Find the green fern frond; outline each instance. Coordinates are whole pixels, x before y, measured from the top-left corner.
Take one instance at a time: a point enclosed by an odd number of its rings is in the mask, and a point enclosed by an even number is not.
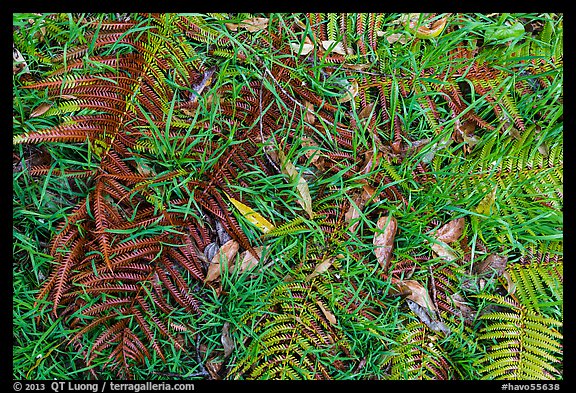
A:
[[[478,319],[487,322],[477,339],[488,344],[487,354],[478,362],[484,379],[556,379],[561,373],[563,335],[561,331],[562,325],[562,304],[557,298],[558,286],[557,277],[550,279],[550,272],[555,271],[558,266],[534,265],[516,265],[507,268],[510,278],[515,286],[514,294],[508,296],[509,300],[499,295],[490,295],[492,305],[507,306],[508,312],[495,310],[481,315]],[[548,290],[549,285],[556,285],[555,290]],[[487,299],[489,297],[478,295]]]

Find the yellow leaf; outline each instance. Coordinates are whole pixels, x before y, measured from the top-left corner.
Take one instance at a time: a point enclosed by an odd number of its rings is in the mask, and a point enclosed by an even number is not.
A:
[[[238,210],[247,220],[258,228],[264,233],[269,232],[276,227],[261,215],[248,206],[230,196],[226,194],[228,198],[232,203]]]
[[[476,208],[475,211],[478,213],[482,215],[487,215],[487,216],[491,214],[491,209],[495,201],[496,196],[497,186],[496,186],[491,193],[487,194],[480,202]]]
[[[411,14],[407,22],[407,26],[410,31],[414,31],[416,27],[415,35],[419,38],[424,39],[428,39],[437,37],[443,30],[446,25],[449,15],[445,16],[445,17],[435,21],[429,27],[425,25],[421,25],[416,28],[420,15],[421,14]]]
[[[297,190],[300,197],[297,201],[308,214],[310,218],[313,218],[312,202],[310,194],[308,185],[305,179],[300,176],[298,171],[292,162],[289,161],[281,150],[279,150],[278,155],[281,164],[282,172],[287,175],[292,179],[290,180],[298,179]]]

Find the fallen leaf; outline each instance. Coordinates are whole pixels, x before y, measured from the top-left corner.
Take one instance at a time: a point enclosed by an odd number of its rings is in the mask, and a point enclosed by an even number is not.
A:
[[[539,153],[543,155],[544,157],[548,157],[549,153],[549,149],[546,143],[543,143],[539,145],[537,149],[538,149]]]
[[[413,301],[407,299],[408,306],[418,317],[422,322],[432,330],[435,331],[444,333],[445,335],[449,335],[451,331],[443,322],[437,319],[435,312],[432,312]]]
[[[406,37],[404,34],[400,33],[394,33],[386,37],[386,40],[391,44],[396,42],[400,42],[401,44],[405,44],[407,41]]]
[[[359,64],[342,64],[342,67],[345,68],[360,71],[364,71],[368,69],[372,66],[372,64],[366,63],[363,63]]]
[[[404,280],[398,282],[400,291],[408,290],[411,294],[406,297],[426,309],[432,312],[436,312],[436,308],[433,303],[427,290],[424,286],[417,281],[413,280]]]
[[[322,41],[322,46],[326,51],[330,53],[331,52],[336,53],[342,55],[346,55],[347,53],[342,43],[332,40],[325,40],[327,41]]]
[[[314,113],[314,108],[313,104],[307,101],[304,101],[305,107],[306,107],[306,111],[304,117],[305,121],[311,125],[315,124],[316,118],[316,117]]]
[[[491,254],[480,262],[474,263],[473,272],[478,275],[483,275],[488,274],[495,273],[497,277],[501,276],[504,272],[506,268],[507,264],[508,258],[507,256],[502,256],[495,254]]]
[[[264,233],[267,233],[276,227],[261,215],[248,206],[239,201],[232,197],[226,194],[227,197],[238,210],[248,221],[254,225]]]
[[[306,280],[309,280],[323,273],[329,269],[332,265],[334,261],[334,258],[326,258],[316,266],[313,272],[306,277]]]
[[[478,205],[475,210],[479,214],[488,216],[491,215],[491,210],[496,198],[497,186],[495,186],[492,192],[488,194],[482,199]]]
[[[324,315],[330,323],[334,325],[337,324],[337,320],[333,313],[325,308],[322,303],[322,302],[318,300],[316,303],[319,307]]]
[[[313,218],[312,202],[310,194],[308,185],[305,179],[301,176],[300,176],[298,171],[292,162],[289,161],[281,150],[278,150],[278,157],[280,161],[282,172],[290,177],[292,181],[298,178],[297,190],[300,197],[297,201],[308,214],[310,218]]]
[[[236,23],[225,23],[225,26],[231,31],[237,32],[239,25]]]
[[[226,263],[228,268],[238,252],[239,246],[238,242],[232,239],[222,245],[216,254],[212,259],[207,272],[204,282],[209,282],[216,281],[220,276],[222,268],[222,262]]]
[[[516,290],[516,285],[513,281],[510,275],[506,270],[502,275],[506,280],[506,286],[507,294],[510,295],[514,294]]]
[[[443,243],[444,244],[441,244],[435,243],[431,245],[431,249],[436,253],[436,255],[447,261],[452,261],[458,259],[458,255],[448,246]]]
[[[345,92],[343,96],[338,99],[338,102],[343,103],[353,100],[356,95],[358,94],[359,88],[358,82],[354,79],[352,79],[349,83],[348,87]]]
[[[450,221],[438,229],[433,237],[440,241],[448,244],[453,242],[459,239],[463,232],[465,221],[463,217]]]
[[[376,222],[376,227],[384,232],[376,232],[374,238],[373,237],[374,252],[381,267],[386,271],[388,269],[394,245],[394,240],[397,229],[397,222],[395,218],[391,216],[383,216]]]
[[[416,13],[410,15],[406,24],[408,30],[415,33],[416,37],[423,39],[428,39],[437,37],[443,30],[446,25],[448,19],[448,15],[431,23],[429,28],[427,25],[429,23],[416,27],[420,18],[420,14]]]
[[[367,118],[372,114],[372,110],[375,104],[374,102],[367,104],[360,112],[358,115],[359,120],[360,119],[364,119]]]
[[[30,115],[30,118],[32,118],[40,116],[49,110],[52,106],[53,105],[48,103],[44,103],[35,108]]]
[[[254,255],[247,250],[242,253],[240,257],[241,261],[239,269],[240,274],[241,273],[248,269],[250,269],[258,265],[261,253],[262,247],[256,247],[255,250],[260,254],[258,255]]]
[[[290,45],[292,50],[300,56],[304,56],[308,54],[314,49],[314,45],[310,43],[302,43],[304,44],[296,43],[291,43]]]
[[[234,349],[234,342],[230,335],[229,328],[231,323],[227,322],[226,321],[223,325],[221,339],[224,349],[224,357],[227,358],[231,355]]]
[[[251,18],[243,20],[239,25],[239,27],[245,28],[248,32],[254,32],[266,29],[268,26],[269,18],[253,17],[255,18]]]
[[[468,305],[463,297],[460,294],[456,293],[450,296],[450,298],[464,320],[471,322],[474,320],[476,313],[473,308]]]
[[[13,74],[15,74],[21,71],[24,71],[24,73],[29,73],[29,68],[24,58],[18,49],[13,45]]]

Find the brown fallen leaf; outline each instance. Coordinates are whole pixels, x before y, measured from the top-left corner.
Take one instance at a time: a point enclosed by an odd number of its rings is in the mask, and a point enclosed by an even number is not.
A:
[[[237,253],[239,248],[239,243],[232,239],[222,245],[212,259],[207,272],[204,282],[212,282],[217,280],[220,276],[222,268],[222,263],[226,263],[228,267],[229,267]]]
[[[497,277],[502,275],[506,269],[508,258],[507,256],[502,256],[495,254],[491,254],[480,262],[474,264],[472,272],[478,275],[492,275],[493,272]]]
[[[262,247],[256,247],[255,250],[259,255],[254,255],[247,250],[243,252],[240,256],[241,261],[240,263],[239,272],[241,273],[248,269],[250,269],[258,265],[261,255]],[[231,270],[235,269],[235,266],[231,266]]]
[[[359,112],[358,117],[359,119],[363,119],[367,118],[372,114],[372,110],[375,104],[375,102],[373,102],[368,104]]]
[[[311,125],[313,125],[314,124],[316,120],[316,116],[314,114],[314,108],[313,104],[308,101],[304,101],[304,104],[306,108],[306,111],[304,117],[305,121]]]
[[[254,32],[266,29],[268,27],[269,19],[270,18],[255,17],[243,20],[239,25],[239,27],[245,28],[248,32]]]
[[[224,357],[227,358],[231,355],[234,349],[234,342],[229,332],[230,324],[229,322],[225,322],[223,325],[221,337],[221,343],[223,344],[224,350]]]
[[[439,228],[433,236],[435,239],[448,244],[453,242],[459,239],[463,232],[465,221],[463,217],[450,221]]]
[[[52,104],[47,103],[43,103],[34,109],[30,115],[30,118],[32,118],[40,116],[48,111],[52,106]]]
[[[309,280],[323,273],[328,270],[333,263],[334,262],[334,258],[327,258],[323,260],[322,260],[315,268],[313,272],[306,277],[306,280]]]
[[[18,49],[13,45],[13,74],[15,74],[21,71],[24,71],[24,73],[29,73],[29,68],[24,58]]]
[[[308,54],[314,49],[314,45],[313,43],[308,36],[306,36],[304,41],[302,44],[298,42],[296,42],[290,43],[290,46],[293,52],[294,52],[301,56],[304,56]]]
[[[422,322],[432,330],[435,331],[444,333],[445,335],[449,335],[451,331],[446,324],[438,319],[435,312],[429,310],[425,308],[413,301],[407,298],[407,303],[410,309],[417,315],[421,322]]]
[[[393,33],[386,37],[386,40],[391,44],[396,42],[400,42],[401,44],[405,44],[407,41],[407,39],[405,35],[401,33]],[[383,34],[381,35],[384,35],[384,33],[382,32]]]
[[[326,309],[320,300],[319,299],[316,303],[319,307],[323,314],[331,324],[335,325],[337,324],[337,320],[335,316],[331,311]]]
[[[407,290],[411,293],[406,297],[426,309],[432,312],[436,312],[436,308],[434,304],[431,299],[427,289],[421,284],[415,280],[403,280],[398,282],[399,289],[403,292]]]
[[[464,320],[469,322],[473,322],[476,314],[475,310],[467,304],[465,300],[459,293],[455,293],[450,296],[452,302]]]
[[[386,271],[388,270],[394,245],[394,240],[397,229],[397,222],[395,218],[391,216],[383,216],[376,222],[376,227],[383,232],[376,232],[373,240],[373,244],[375,247],[374,252],[381,267]]]

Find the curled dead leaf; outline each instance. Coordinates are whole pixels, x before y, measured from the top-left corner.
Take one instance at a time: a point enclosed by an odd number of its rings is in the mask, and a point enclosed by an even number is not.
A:
[[[478,275],[490,275],[493,273],[498,277],[502,275],[506,269],[508,258],[507,256],[502,256],[495,254],[491,254],[480,262],[474,263],[473,272]]]
[[[401,44],[405,44],[407,41],[406,37],[404,34],[400,33],[393,33],[386,37],[386,40],[391,44],[395,43],[396,42],[400,42]]]
[[[418,317],[422,322],[432,330],[435,331],[444,333],[446,335],[450,335],[450,330],[446,324],[438,319],[435,312],[429,310],[425,308],[413,301],[407,298],[407,303],[409,307]],[[429,343],[432,345],[434,343]]]
[[[431,23],[425,22],[421,25],[418,26],[418,22],[421,14],[417,13],[409,14],[409,17],[406,23],[406,26],[410,32],[411,31],[415,33],[416,37],[423,39],[428,39],[437,37],[443,30],[447,23],[449,14],[442,18],[436,20]]]
[[[240,257],[241,261],[240,263],[239,272],[241,273],[248,269],[250,269],[258,265],[260,259],[262,247],[256,247],[255,250],[258,254],[259,255],[254,255],[247,250],[242,253]]]
[[[306,107],[306,111],[304,117],[305,121],[311,125],[315,124],[316,118],[316,117],[314,113],[314,108],[313,104],[307,101],[304,101],[305,107]]]
[[[388,269],[392,255],[394,240],[397,229],[397,222],[395,218],[391,216],[383,216],[378,220],[376,225],[381,231],[379,234],[377,231],[373,239],[374,251],[377,258],[378,262],[385,271]]]

